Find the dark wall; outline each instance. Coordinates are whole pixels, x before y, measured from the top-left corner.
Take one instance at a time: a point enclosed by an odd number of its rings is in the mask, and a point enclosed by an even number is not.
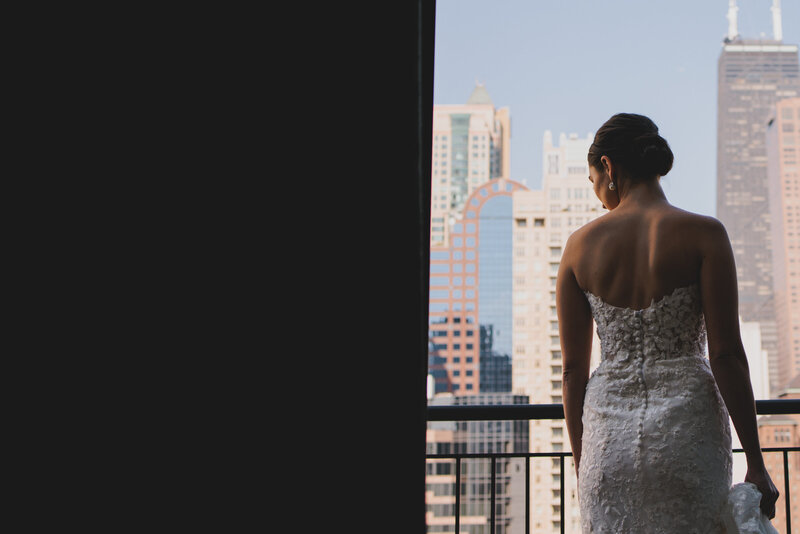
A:
[[[336,198],[342,200],[322,226],[321,242],[332,236],[344,236],[354,253],[342,248],[337,237],[331,245],[333,253],[325,266],[338,265],[343,277],[330,275],[330,283],[336,286],[336,305],[324,306],[331,311],[320,318],[337,321],[340,329],[331,341],[337,375],[345,374],[334,397],[344,408],[336,411],[340,426],[334,439],[343,439],[349,461],[341,469],[341,475],[350,478],[352,489],[342,488],[343,497],[354,499],[346,505],[347,525],[385,532],[424,533],[424,510],[429,240],[435,2],[421,0],[373,3],[336,21],[336,40],[324,43],[326,53],[337,58],[325,88],[337,83],[336,97],[330,102],[337,115],[324,114],[321,134],[337,144],[342,172],[327,172],[318,179],[337,183]],[[323,403],[326,410],[336,408],[329,402]],[[328,457],[326,462],[347,460]]]

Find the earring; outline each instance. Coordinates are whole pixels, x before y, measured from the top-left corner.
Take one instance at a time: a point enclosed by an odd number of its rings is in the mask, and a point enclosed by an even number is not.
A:
[[[612,182],[610,182],[608,186],[609,190],[615,190],[615,184]]]

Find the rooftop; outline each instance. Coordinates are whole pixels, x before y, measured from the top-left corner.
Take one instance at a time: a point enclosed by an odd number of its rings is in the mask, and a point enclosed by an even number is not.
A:
[[[467,102],[468,105],[494,105],[489,94],[484,85],[479,82],[476,82],[476,86],[472,93]]]

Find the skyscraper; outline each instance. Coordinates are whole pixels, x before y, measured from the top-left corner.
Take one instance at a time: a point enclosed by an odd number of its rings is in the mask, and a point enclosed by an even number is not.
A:
[[[778,365],[779,376],[784,380],[776,385],[782,390],[786,381],[800,372],[800,279],[800,175],[798,163],[800,156],[800,97],[779,100],[768,122],[767,133],[767,150],[771,221],[772,225],[774,301],[778,336]]]
[[[477,187],[466,200],[464,208],[450,228],[449,245],[431,246],[429,306],[429,334],[433,342],[433,348],[448,376],[436,379],[436,394],[448,386],[454,394],[467,395],[488,392],[509,392],[511,387],[512,303],[512,193],[527,190],[524,185],[506,179],[494,179]]]
[[[533,404],[562,403],[562,361],[555,295],[556,279],[564,245],[572,232],[589,221],[605,213],[593,191],[589,176],[587,153],[593,139],[593,133],[582,139],[576,134],[560,134],[558,145],[554,145],[552,134],[548,130],[543,139],[543,181],[541,190],[514,192],[513,313],[514,328],[513,336],[512,392],[528,396]],[[531,533],[538,534],[557,532],[561,526],[561,502],[560,467],[556,462],[531,462]],[[568,451],[570,447],[564,420],[535,420],[531,421],[530,438],[531,452]],[[564,532],[581,532],[573,464],[568,460],[565,464]],[[596,335],[593,344],[593,367],[599,363],[599,340]]]
[[[510,172],[510,124],[509,107],[496,109],[484,85],[477,84],[465,105],[434,105],[433,116],[432,187],[431,196],[431,246],[447,245],[450,227],[461,215],[467,199],[477,187],[492,179],[508,179]]]
[[[766,130],[771,109],[779,99],[798,96],[800,85],[797,45],[783,44],[779,5],[773,5],[773,40],[744,40],[738,34],[736,1],[730,0],[728,16],[729,28],[718,62],[717,193],[717,217],[726,227],[733,247],[738,277],[739,312],[744,321],[758,321],[761,326],[762,347],[768,352],[771,389],[775,390],[779,381],[777,352],[778,342],[773,295],[772,241],[767,171]]]

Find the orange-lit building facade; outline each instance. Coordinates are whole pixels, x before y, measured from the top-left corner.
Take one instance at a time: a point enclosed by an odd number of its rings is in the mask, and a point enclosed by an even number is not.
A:
[[[759,439],[762,449],[773,447],[800,447],[800,415],[796,414],[761,416],[758,422]],[[766,467],[776,487],[781,494],[776,505],[776,515],[772,522],[773,526],[782,534],[790,534],[786,532],[785,482],[783,456],[783,452],[765,452],[764,456]],[[794,452],[788,452],[789,491],[791,498],[791,523],[795,532],[796,525],[800,525],[800,458],[800,453]],[[800,374],[797,374],[788,384],[784,390],[778,397],[782,399],[800,399]]]
[[[783,389],[786,381],[800,372],[800,273],[800,97],[778,100],[767,129],[767,156],[769,181],[773,260],[773,276],[775,312],[778,336],[778,376],[783,378],[783,384],[779,380],[777,391]]]

